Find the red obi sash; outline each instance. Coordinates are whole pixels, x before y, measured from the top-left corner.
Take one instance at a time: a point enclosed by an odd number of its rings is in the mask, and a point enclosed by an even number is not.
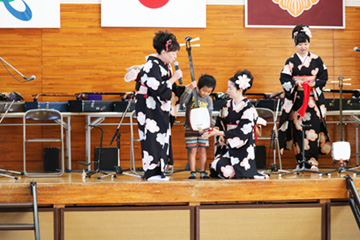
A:
[[[300,109],[297,111],[300,116],[303,117],[304,117],[306,110],[308,106],[309,100],[310,99],[311,87],[308,85],[310,82],[315,80],[315,76],[294,76],[293,79],[294,81],[299,80],[303,81],[302,84],[304,95],[303,103]]]

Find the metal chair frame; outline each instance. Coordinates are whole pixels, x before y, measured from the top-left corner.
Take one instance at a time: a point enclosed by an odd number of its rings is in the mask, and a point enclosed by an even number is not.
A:
[[[57,110],[53,109],[32,109],[24,113],[23,120],[23,160],[24,174],[29,177],[59,177],[63,175],[65,167],[64,160],[65,156],[64,155],[64,130],[63,117],[61,113]],[[58,172],[44,173],[46,172],[28,172],[26,166],[26,143],[45,143],[45,142],[49,143],[50,142],[56,142],[61,143],[61,148],[60,171]],[[60,126],[60,138],[27,138],[27,132],[26,134],[27,124],[27,120],[47,122],[48,121],[53,121],[57,122]],[[39,125],[46,125],[46,123],[39,123]]]
[[[256,107],[256,111],[257,111],[259,117],[260,117],[267,121],[267,125],[268,124],[272,124],[273,126],[274,136],[274,140],[273,144],[275,144],[273,156],[274,158],[274,162],[272,163],[276,164],[276,151],[278,154],[279,163],[280,167],[279,170],[282,170],[282,164],[280,151],[278,137],[277,124],[277,120],[274,111],[270,110],[272,109]],[[267,139],[271,140],[272,138],[272,136],[269,137],[261,136],[256,137],[260,140],[267,140]],[[268,121],[265,119],[268,119],[271,118],[271,121]]]

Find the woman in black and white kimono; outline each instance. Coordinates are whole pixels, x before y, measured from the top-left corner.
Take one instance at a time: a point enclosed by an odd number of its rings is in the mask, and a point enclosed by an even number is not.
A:
[[[255,160],[255,129],[258,116],[255,108],[247,97],[243,96],[247,89],[251,88],[253,81],[253,76],[247,69],[236,73],[228,82],[228,88],[227,92],[230,98],[221,109],[219,117],[217,119],[215,128],[203,134],[203,137],[207,138],[213,136],[218,136],[219,147],[217,148],[214,161],[210,165],[210,177],[230,179],[233,178],[237,179],[250,178],[256,178],[265,179],[269,176],[261,174],[257,171]]]
[[[280,80],[285,93],[284,103],[282,107],[278,135],[281,154],[286,149],[291,149],[294,145],[297,163],[304,159],[302,155],[303,145],[302,132],[304,129],[304,139],[306,167],[318,172],[318,153],[326,154],[330,152],[331,148],[326,128],[325,119],[326,112],[325,101],[323,90],[328,79],[327,69],[321,58],[314,54],[309,52],[311,32],[307,25],[299,24],[292,30],[292,35],[297,51],[294,55],[287,60],[281,73]]]
[[[136,103],[135,107],[141,145],[143,168],[145,172],[144,178],[150,181],[168,181],[169,179],[164,174],[169,161],[171,128],[170,123],[170,115],[172,92],[172,88],[175,81],[182,77],[182,70],[176,70],[173,76],[170,64],[176,59],[180,46],[174,34],[168,32],[158,31],[153,39],[153,46],[156,51],[156,54],[149,56],[145,64],[140,71],[140,77],[141,85],[136,95]]]

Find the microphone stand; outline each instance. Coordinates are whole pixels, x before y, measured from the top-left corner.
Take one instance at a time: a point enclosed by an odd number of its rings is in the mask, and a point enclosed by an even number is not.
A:
[[[0,169],[0,176],[8,177],[16,180],[20,179],[17,177],[13,174],[20,175],[24,174],[18,171],[14,171],[5,169]],[[4,63],[7,65],[21,76],[27,81],[31,81],[29,79],[22,74],[16,69],[1,57],[0,56],[0,61],[1,61],[5,68],[9,73],[11,75],[17,80],[16,77],[11,74],[4,64]],[[0,124],[1,124],[3,120],[16,100],[16,97],[15,100],[14,98],[10,104],[10,105],[2,116],[0,120]],[[22,99],[20,100],[23,100],[23,98],[21,97]]]
[[[323,173],[319,171],[312,170],[305,167],[307,162],[305,154],[305,128],[307,127],[311,127],[311,125],[309,123],[308,125],[302,124],[302,160],[298,162],[299,168],[294,169],[293,171],[284,173],[279,175],[280,179],[283,176],[294,173],[298,175],[300,174],[300,172],[304,174],[304,172],[317,173],[321,176],[323,175],[327,175],[327,173]]]
[[[19,178],[15,176],[12,175],[14,174],[18,175],[22,175],[22,173],[17,171],[15,171],[4,169],[0,169],[0,176],[3,176],[12,178],[16,180]],[[9,106],[6,110],[2,116],[0,120],[0,124],[1,124],[3,120],[11,108],[15,101],[15,99],[13,99]]]
[[[34,76],[30,76],[32,77],[28,78],[21,73],[15,68],[1,57],[0,58],[0,62],[1,60],[3,64],[6,69],[15,79],[19,81],[18,79],[16,79],[16,77],[11,74],[4,64],[5,63],[7,65],[17,73],[23,78],[27,81],[20,81],[21,82],[23,83],[28,81],[35,80],[36,77]]]
[[[0,167],[0,176],[2,176],[12,178],[16,180],[18,180],[18,177],[13,175],[22,175],[24,174],[18,171],[14,171],[5,169],[1,169]],[[15,101],[14,99],[10,104],[11,105],[7,108],[6,112],[5,112],[0,120],[0,125],[1,123],[8,112]]]
[[[15,99],[13,100],[12,101],[9,106],[6,110],[2,116],[0,120],[0,124],[1,124],[3,120],[11,108],[15,101]],[[6,108],[6,105],[4,105],[4,108]]]
[[[278,137],[276,123],[278,116],[279,112],[279,108],[281,99],[280,96],[282,92],[281,92],[277,94],[273,97],[278,97],[275,115],[274,120],[274,125],[273,129],[271,133],[271,137],[270,148],[272,144],[273,146],[273,163],[271,167],[271,172],[288,172],[283,170],[282,171],[282,167],[281,156],[280,151],[278,143]],[[276,148],[278,148],[279,158],[280,169],[277,167],[276,162]]]
[[[141,176],[139,176],[127,173],[124,173],[121,167],[120,158],[120,138],[121,134],[119,130],[120,130],[121,125],[126,114],[130,108],[132,102],[134,97],[131,97],[131,98],[125,110],[122,115],[121,119],[111,140],[110,143],[111,146],[116,136],[117,145],[118,157],[118,161],[117,166],[114,166],[115,170],[115,172],[109,173],[105,175],[97,177],[99,178],[97,179],[101,179],[108,176],[115,177],[116,177],[117,174],[121,174],[139,177]]]

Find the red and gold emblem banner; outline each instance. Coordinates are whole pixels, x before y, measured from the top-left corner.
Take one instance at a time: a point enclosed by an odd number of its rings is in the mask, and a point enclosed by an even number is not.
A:
[[[300,23],[306,24],[314,28],[345,28],[345,0],[245,0],[245,27],[277,27],[292,27]]]

